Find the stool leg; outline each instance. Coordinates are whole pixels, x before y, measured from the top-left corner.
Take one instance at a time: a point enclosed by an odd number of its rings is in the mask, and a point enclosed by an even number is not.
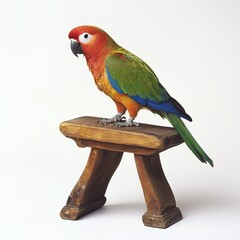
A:
[[[172,191],[168,183],[161,166],[159,154],[157,153],[149,156],[137,155],[135,153],[135,160],[145,199],[147,206],[147,212],[143,216],[143,221],[144,225],[152,227],[165,228],[173,224],[182,219],[181,211],[176,206],[175,199]]]
[[[105,193],[109,182],[111,178],[118,166],[121,160],[123,154],[122,152],[118,152],[92,148],[89,157],[87,164],[80,178],[71,192],[66,205],[61,211],[60,216],[64,219],[74,220],[78,219],[83,216],[100,208],[105,204],[106,200]]]

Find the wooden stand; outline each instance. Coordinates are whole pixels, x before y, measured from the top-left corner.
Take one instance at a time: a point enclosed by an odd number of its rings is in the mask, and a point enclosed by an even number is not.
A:
[[[165,228],[171,225],[182,219],[181,211],[176,207],[175,198],[169,185],[162,169],[160,160],[159,153],[169,148],[173,147],[182,143],[183,141],[174,129],[165,127],[143,124],[138,127],[132,127],[118,128],[111,125],[102,126],[96,123],[100,118],[92,117],[83,117],[64,122],[60,126],[61,131],[65,136],[74,140],[79,147],[92,147],[87,164],[80,178],[71,192],[66,204],[59,215],[64,219],[75,220],[102,207],[106,201],[105,193],[109,182],[120,162],[124,151],[134,153],[135,160],[147,207],[147,211],[142,217],[144,225],[152,227]]]

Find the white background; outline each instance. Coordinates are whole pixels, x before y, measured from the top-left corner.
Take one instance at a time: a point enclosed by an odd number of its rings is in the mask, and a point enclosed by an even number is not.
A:
[[[240,116],[239,112],[240,46],[240,1],[221,0],[182,1],[138,0],[134,1],[56,0],[28,1],[6,0],[0,2],[0,64],[0,111],[1,115],[0,126],[0,165],[0,239],[42,239],[162,239],[239,239],[240,216],[239,131]],[[195,121],[186,124],[215,163],[214,169],[199,162],[184,144],[161,154],[164,169],[184,217],[182,221],[165,230],[145,227],[140,219],[146,208],[132,154],[125,154],[122,162],[113,177],[106,194],[107,202],[104,208],[77,221],[67,221],[60,218],[59,213],[86,163],[89,149],[78,149],[74,142],[64,137],[58,130],[60,122],[77,117],[87,115],[110,117],[115,114],[115,107],[111,100],[97,90],[83,57],[76,59],[69,48],[68,32],[74,27],[86,24],[95,25],[104,29],[121,45],[145,60],[154,70],[165,87],[185,108]],[[137,117],[136,121],[168,126],[167,122],[147,111],[143,111]]]

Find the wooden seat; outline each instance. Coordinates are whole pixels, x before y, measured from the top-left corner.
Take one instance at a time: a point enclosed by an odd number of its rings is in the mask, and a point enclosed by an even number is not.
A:
[[[96,122],[101,118],[91,117],[82,117],[63,122],[60,126],[60,130],[65,136],[74,140],[79,147],[91,147],[89,158],[85,168],[80,178],[71,192],[66,204],[59,215],[64,219],[75,220],[85,215],[102,207],[106,201],[105,193],[109,182],[120,162],[124,151],[134,153],[135,162],[142,187],[147,207],[147,211],[142,217],[144,225],[152,227],[166,228],[169,226],[182,219],[181,211],[176,207],[175,198],[163,172],[160,160],[159,153],[167,149],[183,143],[181,138],[173,128],[142,124],[138,127],[130,127],[118,128],[112,125],[101,125]]]

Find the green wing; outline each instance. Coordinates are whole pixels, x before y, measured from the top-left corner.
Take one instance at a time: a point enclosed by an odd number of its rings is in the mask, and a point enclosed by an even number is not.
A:
[[[140,104],[161,115],[161,112],[172,113],[176,114],[178,117],[182,117],[190,121],[192,120],[190,116],[186,113],[184,109],[175,99],[170,96],[163,86],[159,82],[157,77],[151,68],[147,64],[137,57],[126,50],[121,50],[123,51],[116,52],[110,55],[106,60],[106,70],[108,79],[113,88],[120,93],[126,94],[136,101]]]
[[[151,68],[144,62],[141,59],[127,51],[119,52],[112,54],[107,58],[106,63],[106,68],[108,75],[109,80],[112,86],[118,91],[126,94],[134,98],[136,95],[144,100],[148,100],[160,103],[169,99],[169,95],[163,86],[159,83],[158,79]]]

